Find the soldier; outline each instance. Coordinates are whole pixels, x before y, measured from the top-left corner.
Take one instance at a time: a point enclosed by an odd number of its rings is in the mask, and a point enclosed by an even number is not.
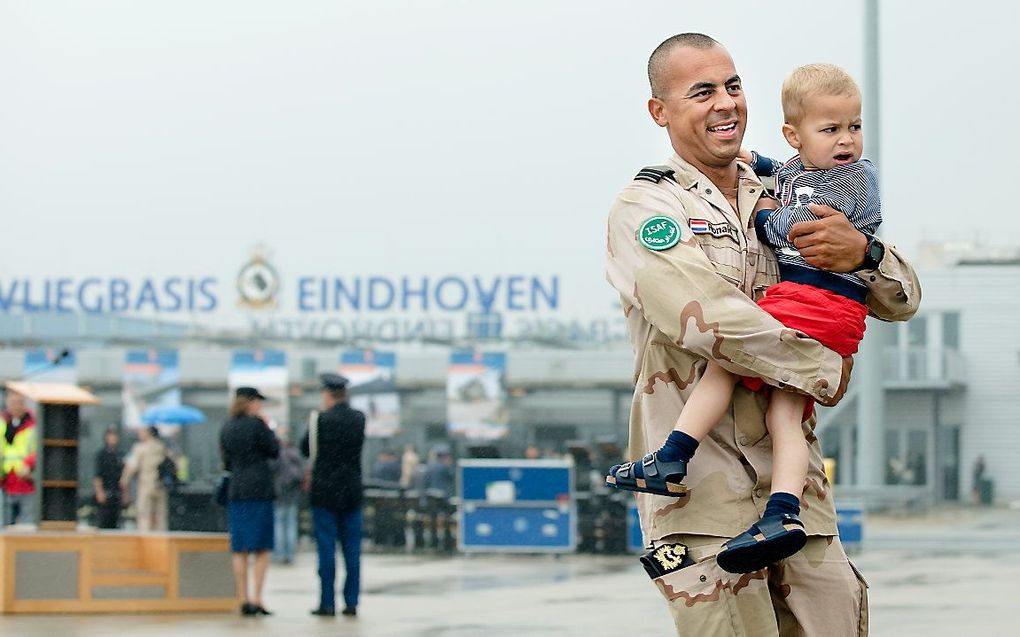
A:
[[[635,353],[635,391],[630,420],[630,447],[637,456],[653,451],[672,429],[679,414],[710,359],[735,375],[759,377],[767,384],[801,392],[824,405],[836,404],[845,390],[853,363],[773,319],[753,302],[779,278],[774,255],[755,238],[752,213],[764,187],[747,165],[737,162],[746,121],[746,106],[740,78],[726,49],[707,35],[687,33],[667,39],[653,52],[647,68],[653,97],[647,103],[654,122],[666,129],[675,152],[666,165],[643,169],[618,197],[609,214],[607,278],[620,294]],[[642,533],[652,548],[641,560],[670,605],[679,635],[858,635],[867,633],[866,585],[848,560],[836,535],[835,512],[817,440],[807,428],[810,462],[801,500],[807,544],[799,554],[763,570],[735,576],[722,570],[714,559],[724,542],[761,518],[770,490],[772,456],[764,420],[765,396],[738,386],[724,418],[703,441],[685,482],[689,493],[680,499],[638,494]],[[916,311],[921,292],[913,269],[892,246],[883,246],[876,265],[865,260],[873,245],[840,214],[830,208],[811,206],[820,219],[800,224],[790,233],[808,264],[834,272],[855,272],[868,287],[867,303],[871,314],[885,320],[906,320]]]

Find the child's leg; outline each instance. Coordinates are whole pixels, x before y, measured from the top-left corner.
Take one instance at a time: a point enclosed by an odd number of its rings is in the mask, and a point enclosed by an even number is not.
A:
[[[730,403],[737,378],[716,363],[710,361],[702,378],[693,391],[685,404],[674,428],[660,449],[655,452],[659,460],[667,462],[688,461],[692,458],[700,442],[718,423],[724,414]]]
[[[683,463],[682,467],[673,465],[669,481],[679,483],[686,474],[686,462],[692,458],[700,442],[719,421],[729,406],[737,378],[715,363],[709,362],[703,377],[694,390],[685,405],[674,429],[669,435],[660,449],[654,452],[657,461],[664,463]],[[636,478],[645,478],[644,470],[640,462],[635,462],[630,466]],[[609,470],[609,477],[615,480],[618,470],[625,465],[616,465]]]
[[[724,570],[735,573],[746,573],[758,570],[794,554],[805,545],[807,538],[803,525],[799,518],[800,508],[800,495],[803,491],[808,465],[808,445],[802,432],[801,421],[804,413],[806,397],[786,391],[773,391],[765,420],[771,436],[774,462],[771,494],[761,520],[751,526],[747,531],[725,543],[723,549],[717,556],[717,562]]]
[[[808,398],[796,393],[784,391],[774,391],[771,396],[766,416],[766,424],[772,440],[773,461],[772,484],[771,493],[785,493],[794,495],[798,498],[803,491],[806,479],[808,466],[808,445],[804,436],[801,423]]]
[[[738,377],[732,374],[719,365],[710,361],[702,378],[693,391],[681,412],[674,430],[682,432],[700,442],[719,422],[729,406]]]

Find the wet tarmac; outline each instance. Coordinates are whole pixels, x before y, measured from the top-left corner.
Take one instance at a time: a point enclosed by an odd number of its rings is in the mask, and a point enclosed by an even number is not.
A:
[[[318,596],[313,553],[303,552],[295,565],[271,568],[265,604],[277,614],[259,620],[224,614],[13,617],[0,617],[0,635],[89,637],[134,636],[332,635],[357,637],[600,636],[640,635],[647,637],[674,635],[667,608],[633,556],[460,556],[448,558],[389,554],[365,555],[363,596],[358,619],[322,619],[308,615]],[[905,637],[1020,634],[1016,617],[1020,594],[1020,511],[959,509],[921,518],[873,517],[866,522],[865,549],[853,558],[869,580],[873,635]]]

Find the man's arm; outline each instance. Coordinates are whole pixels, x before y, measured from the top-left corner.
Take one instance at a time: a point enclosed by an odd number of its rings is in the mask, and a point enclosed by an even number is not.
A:
[[[97,502],[101,504],[105,503],[106,497],[101,478],[102,470],[103,469],[101,460],[103,455],[101,450],[96,456],[95,460],[93,484]]]
[[[845,216],[832,208],[810,204],[810,209],[819,219],[795,224],[790,231],[790,238],[808,263],[816,267],[835,272],[855,272],[869,289],[867,304],[871,315],[885,321],[907,321],[917,312],[921,298],[921,287],[915,271],[903,255],[893,245],[885,244],[885,253],[877,268],[862,270],[867,242],[867,238],[850,223]]]
[[[715,361],[732,373],[760,377],[771,385],[791,387],[812,396],[824,404],[833,404],[841,395],[838,389],[845,383],[848,373],[841,358],[812,339],[800,336],[763,311],[748,297],[718,274],[690,230],[686,216],[676,197],[660,188],[641,184],[627,189],[618,198],[609,214],[607,277],[623,298],[674,343],[701,357]],[[680,231],[680,242],[664,250],[650,250],[640,243],[636,235],[644,221],[656,215],[666,215],[676,222]]]
[[[94,492],[97,503],[102,504],[106,504],[106,496],[102,481],[98,476],[93,478]]]
[[[259,432],[262,442],[263,451],[268,458],[278,458],[280,450],[279,442],[273,431],[267,426]]]
[[[222,467],[223,467],[224,471],[231,471],[230,457],[226,449],[225,440],[226,426],[220,431],[219,445],[219,449]]]
[[[131,481],[138,469],[138,444],[134,445],[125,462],[125,464],[120,481],[121,489],[126,492]]]

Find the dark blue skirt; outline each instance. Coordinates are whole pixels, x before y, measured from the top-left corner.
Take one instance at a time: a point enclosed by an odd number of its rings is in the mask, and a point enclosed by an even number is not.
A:
[[[274,527],[273,502],[269,500],[259,501],[230,501],[228,505],[228,522],[231,541],[231,551],[236,553],[241,552],[255,552],[272,550],[274,546]]]

